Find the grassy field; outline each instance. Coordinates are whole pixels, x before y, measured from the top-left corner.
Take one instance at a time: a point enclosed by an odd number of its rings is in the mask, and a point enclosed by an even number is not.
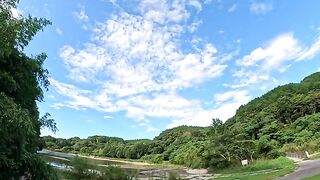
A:
[[[264,180],[273,179],[277,177],[283,176],[295,170],[296,166],[293,161],[290,160],[284,157],[279,157],[279,158],[271,160],[258,160],[249,166],[232,168],[224,170],[220,172],[218,172],[222,174],[217,178],[214,179],[225,180],[231,180],[235,179],[244,180],[251,180],[262,179]]]

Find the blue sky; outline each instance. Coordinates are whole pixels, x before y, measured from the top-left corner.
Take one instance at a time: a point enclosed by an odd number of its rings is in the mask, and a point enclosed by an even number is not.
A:
[[[30,0],[19,3],[18,12],[24,15],[30,14],[51,20],[52,24],[36,36],[25,51],[29,54],[47,52],[48,58],[44,66],[49,70],[51,84],[43,102],[39,103],[40,113],[49,112],[56,121],[59,130],[55,135],[43,128],[42,134],[66,138],[76,136],[83,138],[92,135],[118,136],[127,139],[152,138],[165,129],[183,125],[209,126],[212,118],[219,118],[225,121],[235,114],[236,109],[241,105],[277,86],[291,82],[298,82],[304,77],[319,70],[320,66],[319,56],[320,48],[320,1],[263,0],[250,0],[246,1],[234,0],[132,0],[128,1],[120,0],[73,1],[51,0]]]

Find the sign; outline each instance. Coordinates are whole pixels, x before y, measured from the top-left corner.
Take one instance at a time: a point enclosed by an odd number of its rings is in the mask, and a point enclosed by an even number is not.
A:
[[[247,166],[248,164],[248,160],[247,159],[245,160],[241,160],[242,167],[243,166]]]

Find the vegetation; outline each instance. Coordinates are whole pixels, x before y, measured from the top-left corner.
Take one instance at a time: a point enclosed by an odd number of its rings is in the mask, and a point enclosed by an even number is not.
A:
[[[24,53],[24,49],[36,34],[50,23],[47,19],[28,17],[14,17],[11,10],[17,7],[18,0],[1,0],[0,5],[0,127],[0,179],[18,179],[23,177],[29,179],[58,179],[53,170],[40,158],[35,153],[44,146],[51,150],[89,155],[144,160],[156,163],[161,163],[165,161],[175,164],[188,166],[193,168],[210,167],[216,171],[229,167],[239,166],[241,160],[248,159],[251,165],[240,169],[238,173],[255,170],[278,167],[277,173],[281,174],[292,170],[291,164],[284,159],[278,157],[287,152],[298,152],[302,151],[319,152],[320,146],[320,73],[315,73],[307,77],[300,82],[277,87],[266,94],[240,107],[235,116],[223,123],[218,119],[213,119],[212,126],[204,128],[183,126],[166,130],[152,140],[145,139],[137,140],[125,140],[121,138],[102,136],[93,136],[83,139],[76,137],[68,139],[55,138],[48,136],[40,138],[40,129],[45,126],[56,132],[56,126],[48,113],[40,118],[37,103],[43,101],[43,90],[47,90],[49,83],[47,70],[42,67],[47,55],[43,53],[30,57]],[[82,159],[76,158],[70,162],[73,166],[72,173],[79,179],[126,179],[130,177],[117,167],[110,167],[103,170],[95,171],[92,166]],[[256,159],[273,159],[278,158],[272,161],[261,161]],[[119,174],[125,175],[120,177]]]
[[[154,163],[160,163],[164,161],[169,161],[175,164],[179,164],[183,165],[188,162],[189,164],[197,167],[202,166],[202,161],[201,156],[197,155],[198,151],[197,147],[201,148],[205,146],[207,133],[210,128],[189,127],[183,126],[175,129],[165,131],[153,140],[124,140],[120,138],[101,136],[92,136],[85,139],[76,138],[64,139],[58,138],[58,139],[48,136],[43,137],[43,139],[46,143],[46,147],[51,150],[57,151],[77,153],[86,155],[103,156],[116,158],[139,159]]]
[[[293,161],[283,157],[278,157],[280,158],[269,160],[262,159],[256,161],[249,166],[241,167],[236,167],[221,171],[218,173],[224,173],[219,177],[215,179],[233,179],[248,180],[253,179],[251,180],[260,179],[265,179],[263,180],[273,179],[277,177],[285,175],[293,171],[296,167]]]
[[[293,83],[278,87],[260,97],[253,100],[247,104],[240,107],[237,111],[236,115],[228,120],[224,123],[218,119],[214,119],[211,127],[204,128],[183,126],[166,130],[152,140],[135,140],[127,141],[120,138],[101,136],[92,136],[85,139],[81,139],[76,137],[68,139],[55,138],[48,136],[43,138],[46,143],[46,148],[57,151],[77,153],[89,155],[113,157],[117,158],[140,159],[149,161],[155,163],[160,163],[164,161],[169,161],[170,163],[188,166],[193,168],[210,167],[217,170],[237,165],[239,166],[241,160],[248,159],[251,164],[257,159],[273,159],[283,155],[287,152],[302,152],[306,150],[312,153],[320,150],[320,73],[316,73],[307,77],[299,83]]]
[[[76,157],[72,159],[71,160],[69,164],[72,168],[71,167],[71,171],[64,171],[60,170],[59,173],[61,179],[72,179],[81,180],[81,179],[85,180],[89,179],[96,180],[127,180],[132,179],[137,175],[134,173],[125,171],[119,167],[115,166],[99,167],[93,164],[89,164],[91,163],[84,158]]]
[[[21,176],[29,179],[55,179],[57,178],[49,166],[36,155],[36,151],[42,147],[40,139],[40,128],[46,126],[56,131],[56,128],[53,119],[48,119],[49,113],[40,119],[37,103],[43,100],[43,92],[42,88],[47,89],[49,82],[47,77],[48,72],[42,65],[47,56],[43,53],[29,58],[23,51],[35,34],[51,23],[47,19],[35,18],[30,16],[26,18],[22,17],[14,17],[12,13],[12,9],[16,8],[18,0],[1,0],[0,5],[0,98],[0,179],[19,179]]]

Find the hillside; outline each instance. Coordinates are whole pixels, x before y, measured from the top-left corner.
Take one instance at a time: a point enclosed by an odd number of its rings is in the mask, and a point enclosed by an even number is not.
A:
[[[93,136],[86,139],[75,138],[67,139],[57,139],[50,137],[44,137],[47,148],[57,151],[69,152],[100,156],[136,159],[140,159],[157,163],[164,161],[196,168],[201,167],[208,167],[223,168],[235,164],[239,164],[240,159],[275,158],[289,151],[320,151],[320,73],[315,73],[305,78],[299,83],[293,83],[277,87],[264,95],[251,101],[247,104],[240,107],[237,111],[236,115],[223,123],[218,119],[214,119],[211,127],[191,127],[183,126],[171,129],[165,130],[152,140],[133,140],[127,141],[120,138],[101,136]]]
[[[262,138],[264,136],[271,140],[275,140],[282,144],[295,142],[293,138],[287,130],[292,130],[291,128],[296,121],[300,120],[300,118],[320,112],[320,73],[314,73],[299,83],[293,83],[286,85],[277,87],[264,95],[251,101],[246,105],[239,108],[235,116],[228,120],[225,124],[231,131],[239,131],[236,133],[246,133],[247,138],[256,139]],[[245,127],[241,129],[237,127]]]

